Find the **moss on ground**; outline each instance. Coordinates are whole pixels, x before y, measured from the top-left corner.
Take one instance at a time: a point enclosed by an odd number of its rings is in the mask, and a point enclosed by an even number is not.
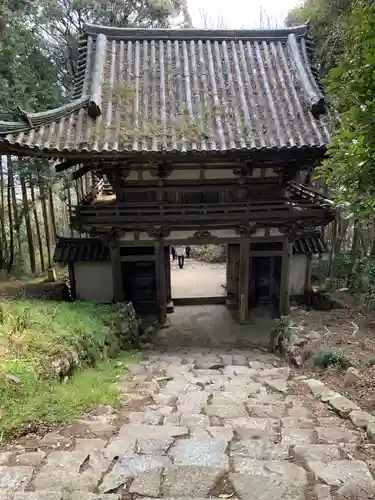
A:
[[[128,348],[131,333],[137,322],[133,309],[128,306],[104,305],[77,302],[73,303],[16,300],[3,302],[0,307],[0,436],[14,433],[31,423],[41,423],[54,424],[68,422],[86,410],[100,404],[116,404],[119,394],[115,384],[127,360],[137,355],[134,351],[130,353],[123,350]]]

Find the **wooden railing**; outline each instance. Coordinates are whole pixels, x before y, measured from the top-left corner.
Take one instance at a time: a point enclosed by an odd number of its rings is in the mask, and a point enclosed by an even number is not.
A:
[[[283,200],[279,201],[266,201],[252,202],[246,201],[226,203],[187,204],[168,204],[164,202],[160,204],[152,202],[139,204],[135,203],[110,203],[100,202],[87,204],[82,202],[72,213],[72,219],[90,220],[94,223],[104,223],[112,221],[131,223],[163,221],[169,221],[174,222],[179,219],[185,221],[202,221],[220,219],[234,220],[239,219],[247,219],[256,220],[274,218],[278,219],[287,218],[296,218],[300,219],[321,216],[325,212],[324,208],[308,200],[288,201]]]
[[[331,207],[333,206],[333,202],[317,191],[302,184],[292,181],[288,185],[288,189],[295,195],[301,198],[301,200],[309,200],[317,203],[322,206]]]
[[[80,203],[80,205],[90,204],[97,199],[97,197],[103,193],[104,182],[103,179],[99,179],[95,184],[93,184],[91,188],[83,198]]]

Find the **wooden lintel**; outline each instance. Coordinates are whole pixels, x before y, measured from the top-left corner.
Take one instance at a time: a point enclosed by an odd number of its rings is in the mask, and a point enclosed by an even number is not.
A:
[[[70,159],[72,160],[67,160],[56,165],[55,167],[55,171],[58,173],[62,172],[68,169],[81,163],[82,163],[82,160],[78,159]]]
[[[246,322],[248,318],[249,306],[249,287],[250,265],[250,239],[247,237],[243,237],[240,242],[240,251],[239,274],[239,291],[238,295],[239,299],[239,318],[240,322]]]
[[[274,250],[270,251],[266,250],[262,251],[256,251],[250,250],[249,254],[251,258],[252,257],[269,257],[282,256],[282,251],[280,250]],[[257,243],[257,241],[256,240],[252,240],[252,243]]]
[[[124,302],[124,290],[123,281],[121,260],[120,247],[117,241],[116,242],[112,242],[111,247],[111,254],[112,270],[113,282],[114,302]]]
[[[197,179],[193,180],[189,179],[177,180],[168,180],[164,181],[163,186],[164,191],[172,192],[181,191],[183,192],[187,190],[193,192],[198,191],[202,192],[207,191],[220,191],[230,189],[238,189],[238,180],[234,178],[230,179],[217,179],[213,183],[211,179],[209,180],[203,180]],[[142,192],[157,191],[159,187],[156,182],[131,180],[133,181],[128,181],[120,187],[125,192]],[[259,189],[259,185],[266,188],[270,189],[279,187],[278,178],[276,177],[267,177],[263,178],[259,177],[247,178],[245,184],[240,187]]]
[[[153,255],[128,255],[126,256],[121,256],[120,260],[122,261],[120,262],[138,262],[155,261],[155,256]]]
[[[279,308],[279,312],[281,316],[289,315],[290,310],[290,292],[289,288],[290,280],[290,275],[291,263],[293,248],[293,241],[290,241],[290,235],[286,234],[283,239],[282,262],[281,276],[280,285]]]
[[[158,308],[158,312],[159,328],[165,325],[167,321],[167,297],[166,274],[165,258],[164,243],[164,238],[156,238],[155,245],[155,260],[156,282],[157,292]]]

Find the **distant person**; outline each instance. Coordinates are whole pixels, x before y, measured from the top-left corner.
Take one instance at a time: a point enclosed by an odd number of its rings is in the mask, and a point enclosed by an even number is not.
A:
[[[177,246],[176,248],[176,252],[178,259],[179,268],[182,269],[184,265],[185,255],[185,246],[181,245],[183,246]]]
[[[176,252],[175,247],[172,246],[171,248],[172,260],[174,261],[176,258]]]
[[[186,246],[186,258],[188,259],[190,258],[191,248],[190,246]]]

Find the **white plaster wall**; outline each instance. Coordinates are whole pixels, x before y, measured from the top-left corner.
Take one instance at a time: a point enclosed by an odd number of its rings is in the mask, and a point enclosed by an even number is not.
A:
[[[234,173],[232,168],[219,169],[215,169],[207,168],[204,174],[206,179],[215,179],[213,180],[222,179],[232,179],[236,177]]]
[[[75,283],[76,289],[76,299],[78,300],[100,302],[112,302],[114,294],[113,289],[113,283],[111,262],[75,262],[74,264]]]
[[[307,260],[307,256],[303,254],[293,254],[292,260],[290,268],[289,289],[290,293],[294,295],[303,294],[304,290],[306,272]]]

